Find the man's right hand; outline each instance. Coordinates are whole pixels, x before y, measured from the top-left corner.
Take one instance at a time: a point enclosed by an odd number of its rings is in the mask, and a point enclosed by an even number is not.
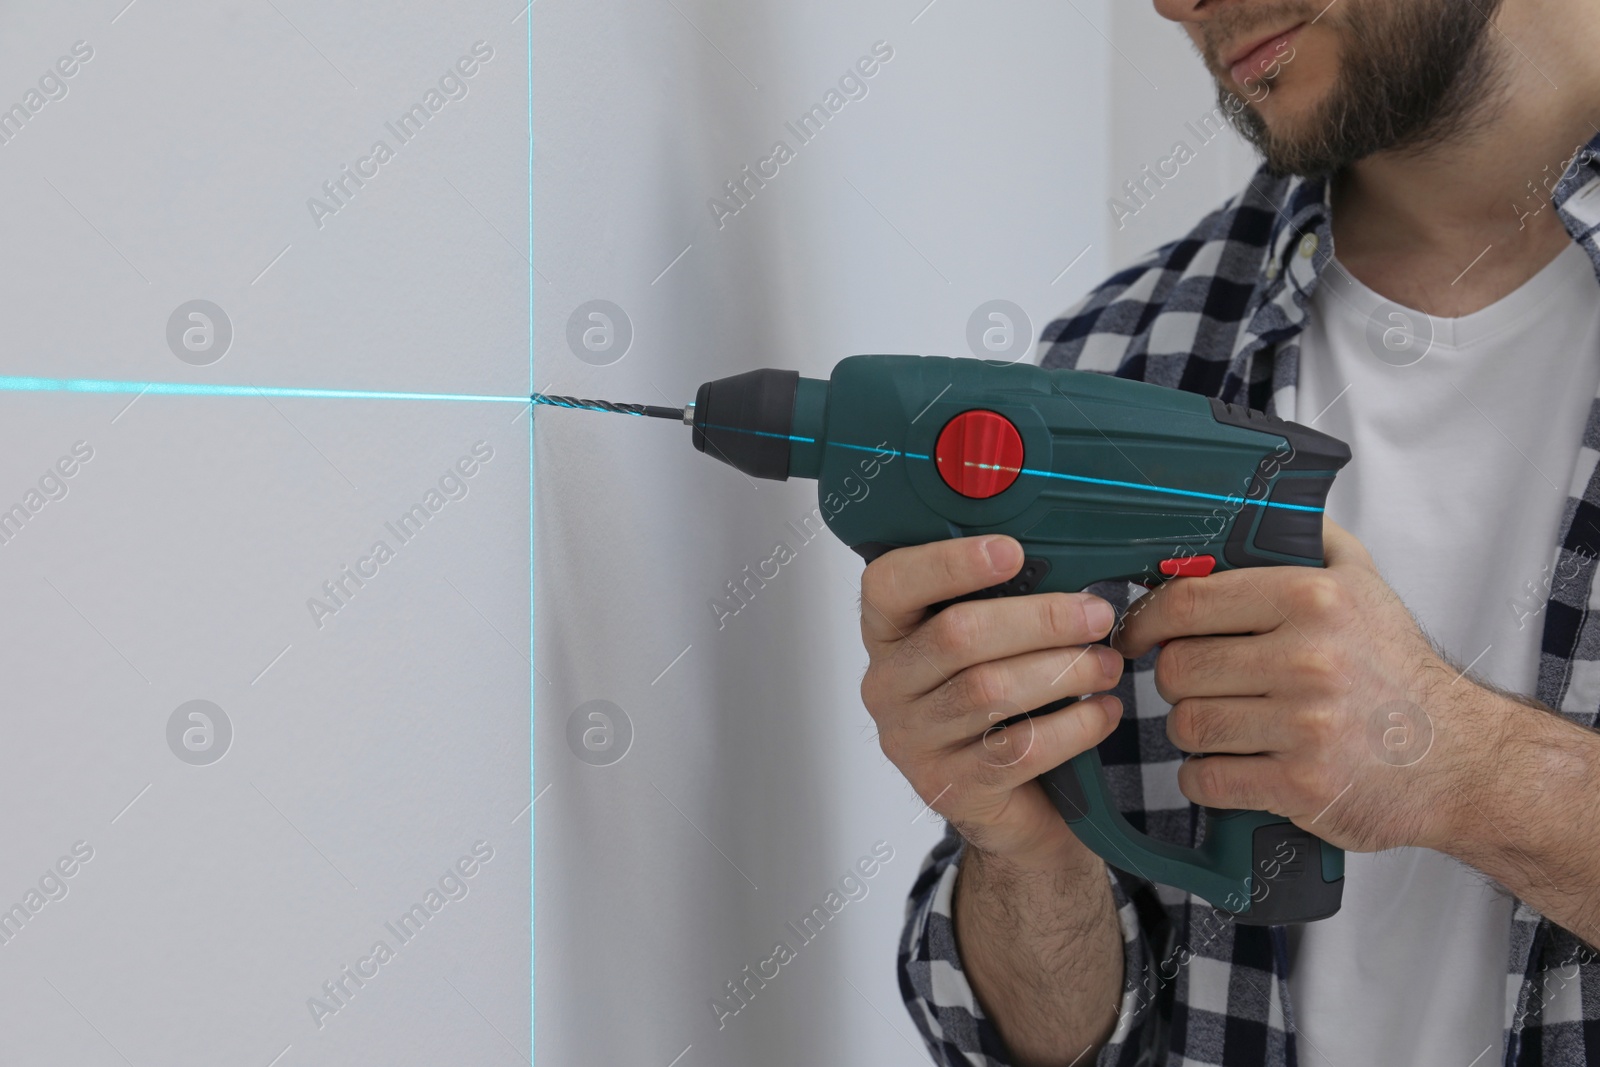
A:
[[[1063,698],[1106,690],[1119,680],[1124,660],[1108,647],[1095,645],[1113,626],[1113,609],[1105,600],[1088,594],[1051,593],[960,602],[934,614],[929,606],[1011,579],[1023,565],[1022,547],[1008,536],[986,535],[893,550],[868,565],[862,579],[862,633],[870,658],[861,694],[877,725],[882,749],[929,806],[958,830],[970,846],[959,866],[952,915],[962,971],[1017,1067],[1066,1067],[1110,1039],[1117,1018],[1123,972],[1122,941],[1105,866],[1073,836],[1035,778],[1108,737],[1123,712],[1120,700],[1105,694],[1000,729],[1001,721]]]
[[[1109,647],[1090,644],[1108,635],[1115,619],[1110,603],[1090,594],[1051,593],[967,601],[930,614],[931,605],[1011,579],[1021,568],[1024,554],[1019,542],[1002,535],[984,535],[891,550],[872,562],[862,575],[862,636],[871,661],[861,686],[863,701],[877,725],[881,749],[931,808],[957,828],[973,847],[1025,868],[1041,868],[1076,841],[1035,777],[1098,744],[1110,734],[1122,714],[1121,701],[1108,693],[1001,729],[1001,721],[1065,697],[1100,692],[1117,684],[1124,660]]]

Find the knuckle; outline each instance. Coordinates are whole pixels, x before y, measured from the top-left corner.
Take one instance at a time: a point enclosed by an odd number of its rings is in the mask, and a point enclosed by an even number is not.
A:
[[[1178,627],[1186,629],[1198,621],[1202,611],[1202,586],[1198,581],[1181,579],[1169,583],[1163,591],[1166,598],[1166,613]]]
[[[965,582],[986,563],[981,547],[969,539],[959,539],[942,544],[938,552],[939,565],[942,579],[951,584]]]
[[[887,581],[886,570],[890,565],[885,557],[881,556],[865,566],[860,581],[860,591],[863,601],[882,601]]]
[[[901,578],[898,550],[891,550],[868,564],[863,571],[860,584],[861,608],[864,614],[869,611],[893,612],[899,610]]]
[[[1299,717],[1300,730],[1307,745],[1315,750],[1324,750],[1335,741],[1340,731],[1339,715],[1331,708],[1320,706],[1304,710]]]
[[[1092,668],[1098,677],[1107,683],[1103,688],[1112,688],[1120,681],[1124,673],[1126,661],[1119,653],[1108,657],[1100,650],[1109,646],[1090,646],[1079,651],[1082,655],[1092,657]]]
[[[1009,776],[1008,780],[1014,783],[1020,776],[1032,777],[1033,773],[1024,771],[1039,760],[1034,754],[1042,747],[1038,744],[1037,727],[1031,719],[1024,719],[1013,723],[1001,730],[993,730],[985,736],[985,744],[988,751],[988,761]]]
[[[1325,804],[1331,802],[1338,793],[1342,792],[1344,787],[1349,782],[1342,782],[1339,775],[1330,767],[1319,767],[1311,773],[1311,784],[1316,797],[1324,799]]]
[[[1189,770],[1189,775],[1193,792],[1198,798],[1214,798],[1220,795],[1220,777],[1213,764],[1204,759],[1190,761],[1185,765]]]
[[[1189,665],[1186,661],[1185,642],[1178,641],[1172,643],[1161,649],[1157,657],[1154,673],[1158,691],[1163,693],[1179,691],[1180,687],[1189,680]]]
[[[1170,740],[1181,749],[1188,751],[1203,751],[1203,740],[1204,728],[1201,723],[1201,716],[1195,702],[1190,700],[1181,700],[1172,706],[1168,718],[1168,735]]]
[[[1172,705],[1167,717],[1166,730],[1168,738],[1174,745],[1182,750],[1187,751],[1193,749],[1192,729],[1190,721],[1192,710],[1183,702]]]
[[[1040,766],[1042,747],[1031,724],[1024,721],[1008,729],[1007,745],[1001,756],[1001,760],[1009,775],[1009,781],[1013,783],[1026,779],[1030,779],[1051,768]]]
[[[1326,653],[1308,647],[1299,655],[1296,672],[1302,685],[1308,690],[1318,692],[1328,692],[1340,687],[1342,675],[1334,663],[1330,661]]]
[[[888,761],[906,774],[913,762],[928,754],[929,746],[919,733],[915,721],[902,713],[873,712],[878,747]]]
[[[897,731],[880,726],[878,733],[878,742],[880,750],[890,763],[904,772],[904,766],[902,761],[905,757],[905,747]]]
[[[963,671],[959,678],[961,703],[968,708],[981,709],[1004,703],[1010,688],[1006,670],[997,664],[986,663],[974,666]]]
[[[1217,806],[1219,801],[1228,795],[1225,773],[1216,760],[1201,758],[1186,761],[1183,768],[1189,780],[1188,794],[1199,803]]]
[[[883,693],[882,671],[875,665],[864,674],[859,687],[860,696],[864,707],[875,720],[879,719],[884,704]]]
[[[1039,624],[1045,635],[1063,641],[1077,641],[1081,636],[1083,612],[1078,603],[1067,594],[1048,594],[1038,598]]]
[[[963,656],[975,645],[980,632],[975,610],[967,604],[957,604],[945,609],[926,626],[927,638],[933,650],[943,656],[957,658]]]
[[[1196,745],[1201,751],[1210,751],[1218,749],[1230,740],[1230,733],[1226,720],[1217,708],[1211,705],[1196,704],[1192,713],[1193,734]]]
[[[1294,585],[1291,596],[1296,613],[1316,618],[1327,618],[1339,612],[1345,606],[1346,594],[1339,580],[1324,571],[1309,571]]]
[[[906,670],[915,657],[909,655],[903,643],[885,657],[874,659],[863,676],[859,688],[863,705],[872,717],[881,724],[884,719],[909,701],[905,681]]]
[[[1313,766],[1287,776],[1292,802],[1306,810],[1317,811],[1326,808],[1347,783],[1341,783],[1335,773],[1328,769]]]

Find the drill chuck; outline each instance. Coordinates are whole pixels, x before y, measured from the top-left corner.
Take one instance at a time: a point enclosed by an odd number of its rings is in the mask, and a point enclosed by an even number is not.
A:
[[[820,458],[828,382],[802,378],[795,370],[759,369],[702,384],[692,406],[693,446],[751,476],[785,481],[790,475],[816,477]]]

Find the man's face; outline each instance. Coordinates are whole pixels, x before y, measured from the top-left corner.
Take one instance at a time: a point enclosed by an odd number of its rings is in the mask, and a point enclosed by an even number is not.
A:
[[[1231,95],[1251,102],[1241,110],[1225,107],[1242,134],[1262,152],[1271,168],[1278,173],[1329,174],[1378,151],[1427,149],[1459,133],[1496,102],[1505,66],[1490,24],[1502,0],[1316,0],[1154,0],[1161,15],[1182,22],[1215,79],[1224,102]]]

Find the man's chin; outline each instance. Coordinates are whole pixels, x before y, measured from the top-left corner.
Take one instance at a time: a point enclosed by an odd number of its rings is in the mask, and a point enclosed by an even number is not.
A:
[[[1293,109],[1284,107],[1274,100],[1270,106],[1250,105],[1247,110],[1255,118],[1253,123],[1259,138],[1271,144],[1287,148],[1315,139],[1315,128],[1316,117],[1314,109]]]
[[[1231,116],[1232,124],[1244,139],[1254,146],[1274,173],[1313,176],[1327,173],[1336,164],[1320,157],[1326,141],[1322,127],[1328,120],[1325,99],[1329,91],[1284,79],[1276,79],[1265,88],[1256,85],[1253,100],[1235,93],[1246,104]]]

